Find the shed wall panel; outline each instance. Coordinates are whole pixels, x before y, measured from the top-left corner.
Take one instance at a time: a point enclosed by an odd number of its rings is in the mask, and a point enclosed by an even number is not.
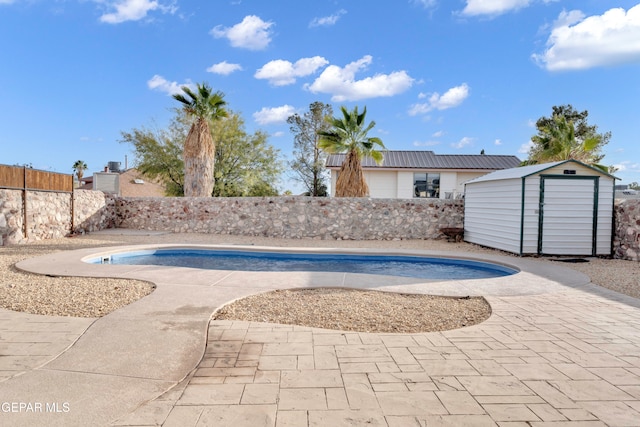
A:
[[[544,210],[542,240],[542,254],[571,255],[591,255],[593,247],[594,195],[594,182],[590,180],[579,180],[574,182],[560,179],[546,179],[544,189]]]
[[[524,192],[523,217],[522,244],[522,254],[536,254],[538,249],[539,210],[540,182],[540,178],[537,174],[526,178],[524,184]]]
[[[512,252],[519,253],[521,192],[520,180],[505,180],[503,181],[481,182],[467,186],[465,190],[465,218],[464,225],[465,231],[464,235],[465,241]]]
[[[612,251],[612,243],[614,191],[614,179],[607,177],[600,177],[598,208],[598,223],[597,236],[596,255],[611,255]]]

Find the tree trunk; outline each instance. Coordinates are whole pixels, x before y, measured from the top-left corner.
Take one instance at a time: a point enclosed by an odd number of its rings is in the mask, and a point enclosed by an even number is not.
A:
[[[361,165],[361,160],[356,151],[350,151],[347,155],[339,171],[336,183],[336,197],[369,197],[369,189],[364,177]]]
[[[211,135],[207,120],[200,118],[191,126],[185,142],[183,155],[185,172],[184,179],[184,195],[187,197],[211,197],[214,185],[214,174],[215,147]]]

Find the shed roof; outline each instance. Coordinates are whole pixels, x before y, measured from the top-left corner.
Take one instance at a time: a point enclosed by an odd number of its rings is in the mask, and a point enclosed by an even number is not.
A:
[[[516,156],[506,155],[438,155],[431,151],[383,151],[384,158],[383,161],[379,166],[371,157],[362,158],[362,168],[383,168],[406,169],[448,169],[493,170],[517,167],[521,162]],[[344,161],[346,154],[333,154],[328,156],[326,163],[326,167],[331,168],[339,168]]]
[[[469,184],[479,182],[512,179],[524,178],[544,171],[559,165],[567,163],[576,163],[591,169],[601,175],[616,178],[609,174],[591,166],[575,160],[574,159],[560,161],[540,164],[517,167],[495,171],[468,181],[464,184]]]

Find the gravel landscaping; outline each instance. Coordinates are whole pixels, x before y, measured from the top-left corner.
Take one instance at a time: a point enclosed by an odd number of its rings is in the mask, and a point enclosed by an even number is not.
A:
[[[319,288],[320,289],[281,290],[248,297],[225,306],[215,313],[213,319],[218,320],[241,320],[296,325],[346,331],[388,333],[414,333],[450,330],[477,324],[487,319],[491,313],[491,307],[483,297],[447,297],[358,290],[349,289]]]
[[[52,240],[24,245],[0,247],[0,308],[37,314],[83,317],[99,317],[146,296],[153,291],[153,284],[131,280],[39,276],[18,271],[14,266],[18,261],[56,251],[105,246],[157,243],[230,244],[272,246],[418,249],[475,253],[499,253],[497,251],[462,242],[453,243],[442,240],[360,241],[294,240],[253,237],[192,234],[120,235],[115,231],[111,233],[97,233],[86,236]],[[216,314],[219,318],[284,323],[323,328],[358,331],[408,333],[454,329],[484,321],[490,314],[490,307],[483,298],[449,298],[339,289],[321,289],[272,292],[249,297],[224,307]],[[566,267],[575,269],[591,277],[593,283],[640,299],[640,263],[620,260],[588,258],[588,262],[565,263]],[[557,262],[549,258],[542,262]]]

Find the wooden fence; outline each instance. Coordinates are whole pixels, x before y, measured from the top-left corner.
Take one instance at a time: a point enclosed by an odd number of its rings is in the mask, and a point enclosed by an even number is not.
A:
[[[73,175],[45,171],[24,167],[20,167],[4,165],[0,165],[0,188],[26,190],[65,192],[73,193]]]
[[[45,171],[24,167],[20,167],[4,165],[0,165],[0,189],[17,190],[21,191],[22,195],[22,231],[25,238],[29,238],[29,218],[28,205],[27,201],[29,192],[33,191],[57,193],[68,193],[71,200],[71,221],[70,230],[73,230],[74,205],[73,188],[73,175]],[[2,237],[0,234],[0,244],[2,244]]]

